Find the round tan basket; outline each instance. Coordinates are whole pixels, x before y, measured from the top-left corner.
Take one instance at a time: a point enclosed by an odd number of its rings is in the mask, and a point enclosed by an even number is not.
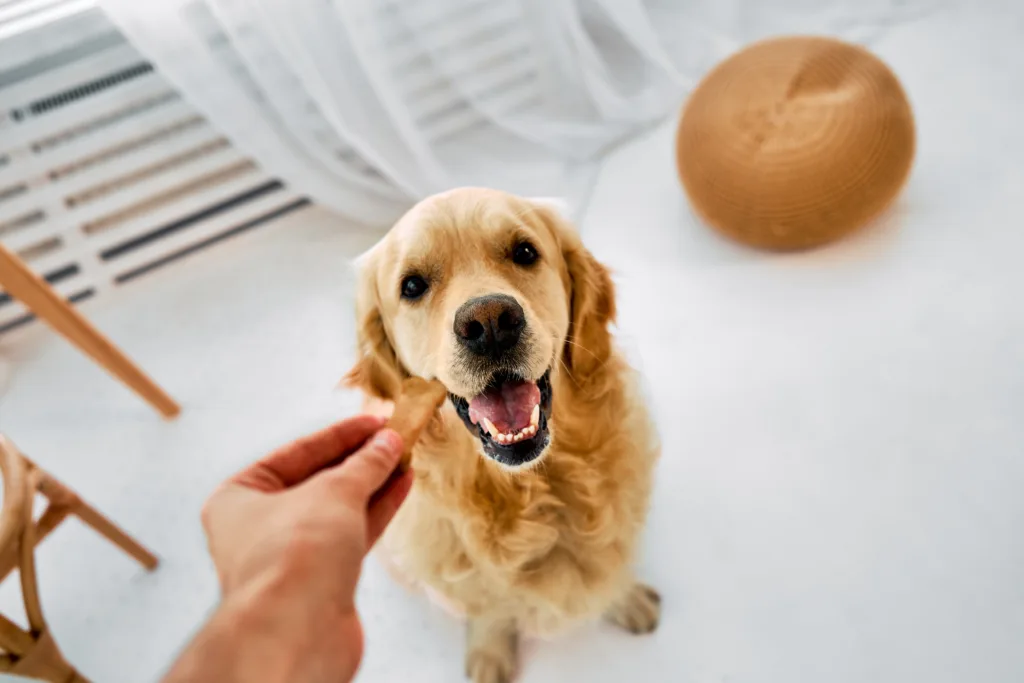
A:
[[[838,239],[875,217],[895,199],[910,172],[916,146],[912,109],[898,80],[886,65],[865,49],[836,40],[812,37],[786,37],[759,42],[723,61],[702,81],[690,97],[680,121],[677,136],[677,161],[681,181],[697,213],[713,227],[746,245],[775,250],[807,249]]]

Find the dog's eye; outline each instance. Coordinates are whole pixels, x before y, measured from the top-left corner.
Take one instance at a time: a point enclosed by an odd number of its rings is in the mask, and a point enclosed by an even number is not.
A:
[[[423,296],[429,288],[428,284],[422,277],[413,275],[404,278],[401,285],[401,297],[410,300],[416,300]]]
[[[522,266],[530,266],[538,260],[539,255],[535,247],[528,242],[521,242],[514,247],[512,254],[512,258],[515,263]]]

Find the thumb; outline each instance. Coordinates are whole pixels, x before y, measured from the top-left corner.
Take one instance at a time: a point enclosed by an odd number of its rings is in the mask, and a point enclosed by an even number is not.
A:
[[[381,429],[361,448],[349,456],[338,466],[329,472],[328,476],[334,485],[343,486],[349,495],[357,498],[366,503],[377,491],[383,487],[398,465],[403,448],[402,437],[392,429]]]

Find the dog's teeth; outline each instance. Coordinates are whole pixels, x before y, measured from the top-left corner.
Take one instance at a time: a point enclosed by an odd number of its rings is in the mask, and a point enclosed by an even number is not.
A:
[[[493,423],[487,418],[483,416],[483,425],[485,430],[494,438],[500,433]]]
[[[530,426],[536,429],[539,425],[540,412],[540,408],[539,404],[535,405],[531,414],[530,422]]]
[[[501,445],[508,445],[521,442],[536,435],[538,431],[538,425],[529,425],[515,433],[505,433],[499,432],[495,426],[485,418],[483,424],[491,435],[493,441]]]

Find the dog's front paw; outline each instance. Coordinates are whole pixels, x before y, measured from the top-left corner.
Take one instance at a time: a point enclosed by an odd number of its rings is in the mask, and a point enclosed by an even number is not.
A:
[[[466,663],[466,676],[473,683],[511,683],[515,670],[514,657],[508,657],[498,656],[491,652],[485,651],[468,652]]]
[[[492,623],[470,620],[468,627],[466,666],[466,676],[474,683],[509,683],[514,679],[518,650],[518,636],[514,624],[510,622]]]
[[[656,630],[660,619],[661,605],[661,597],[653,588],[639,583],[633,585],[622,598],[613,605],[605,614],[605,619],[631,633],[636,634],[647,634]]]

